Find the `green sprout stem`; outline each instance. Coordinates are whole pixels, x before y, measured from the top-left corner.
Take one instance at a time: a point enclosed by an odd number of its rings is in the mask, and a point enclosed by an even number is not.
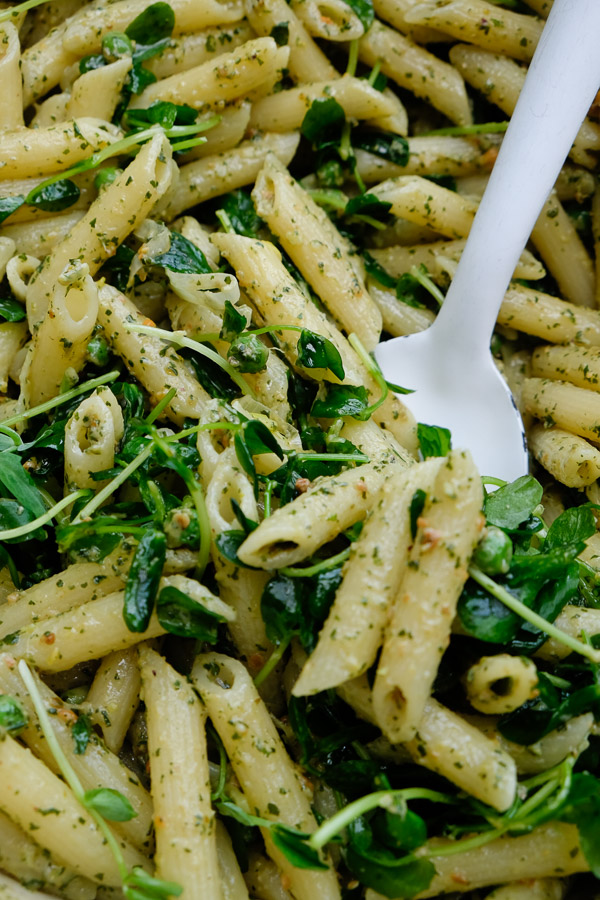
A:
[[[549,622],[524,604],[515,597],[505,588],[486,575],[476,565],[469,565],[469,574],[480,586],[486,589],[489,593],[522,618],[555,640],[559,641],[573,651],[585,657],[594,663],[600,663],[600,650],[596,650],[592,647],[567,634],[557,627]]]
[[[147,425],[151,424],[159,417],[169,404],[174,397],[176,396],[177,392],[176,388],[171,388],[165,396],[160,401],[146,418],[145,421]]]
[[[464,126],[454,126],[438,129],[423,133],[423,136],[466,136],[479,134],[498,133],[502,133],[506,131],[509,123],[505,122],[477,124]]]
[[[35,417],[69,401],[78,396],[115,380],[119,377],[120,373],[116,369],[89,381],[83,383],[74,388],[32,408],[23,411],[18,414],[3,420],[2,425],[6,427],[19,423],[23,420]]]
[[[381,58],[378,58],[375,64],[372,69],[368,79],[368,83],[370,86],[374,86],[377,79],[381,70],[382,60]]]
[[[41,5],[47,0],[25,0],[27,1],[17,5],[0,11],[0,23],[16,18],[22,13]]]
[[[344,562],[350,556],[350,547],[337,554],[311,566],[302,568],[298,567],[284,567],[279,570],[280,573],[289,577],[311,577],[324,571],[334,567]]]
[[[86,495],[87,491],[82,489],[63,498],[55,504],[42,515],[30,522],[15,528],[0,531],[0,541],[11,540],[31,533],[42,527],[52,520],[57,514],[81,497]]]
[[[78,524],[91,516],[93,512],[103,504],[105,500],[115,492],[119,486],[125,482],[135,470],[139,468],[151,454],[154,448],[154,444],[150,443],[132,461],[93,498],[88,502],[73,520],[73,524]]]
[[[349,51],[348,62],[345,75],[355,76],[357,67],[358,59],[359,43],[358,38],[350,42],[348,46]]]
[[[253,390],[237,371],[215,351],[199,342],[189,338],[181,332],[173,332],[153,326],[146,326],[135,323],[126,323],[127,329],[133,332],[143,334],[170,342],[178,346],[182,346],[191,349],[208,358],[215,363],[227,373],[244,394],[249,396],[253,399],[257,399]]]
[[[445,298],[442,292],[432,280],[429,276],[424,266],[412,266],[410,270],[410,275],[416,279],[429,293],[436,301],[440,307],[443,303]]]
[[[255,686],[258,687],[262,684],[275,668],[282,658],[291,641],[291,635],[283,640],[275,647],[266,663],[263,666],[254,679]]]
[[[384,403],[387,398],[389,391],[388,385],[378,365],[372,356],[368,353],[355,333],[351,333],[348,337],[348,341],[375,382],[381,391],[381,396],[376,402],[368,406],[364,412],[365,416],[370,416]]]

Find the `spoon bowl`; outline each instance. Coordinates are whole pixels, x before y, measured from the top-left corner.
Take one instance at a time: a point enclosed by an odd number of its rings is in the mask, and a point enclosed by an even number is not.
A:
[[[491,358],[489,346],[498,311],[520,255],[600,85],[600,54],[596,43],[600,28],[600,0],[554,0],[517,104],[446,298],[433,324],[425,331],[379,344],[374,354],[387,380],[416,392],[401,397],[420,422],[450,428],[453,446],[470,449],[481,474],[512,480],[528,471],[522,420],[509,390]]]

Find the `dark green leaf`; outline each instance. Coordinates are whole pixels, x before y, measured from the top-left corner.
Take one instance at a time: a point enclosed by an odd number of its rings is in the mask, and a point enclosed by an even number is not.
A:
[[[425,821],[414,812],[407,808],[401,813],[386,810],[383,816],[375,818],[372,823],[373,831],[376,838],[391,849],[400,850],[408,853],[423,845],[427,839],[427,829]]]
[[[20,504],[35,517],[43,515],[46,511],[46,506],[32,476],[23,467],[19,458],[12,453],[3,455],[0,470],[0,484],[13,495]]]
[[[61,211],[70,207],[79,199],[80,191],[77,185],[69,179],[65,179],[54,183],[45,187],[34,188],[26,197],[26,202],[36,208],[50,212],[56,212]]]
[[[397,281],[395,287],[398,300],[414,308],[425,308],[429,297],[428,293],[419,280],[409,273],[404,273]]]
[[[342,381],[345,377],[345,373],[341,356],[336,346],[328,339],[307,329],[302,329],[297,347],[298,355],[297,363],[306,368],[323,368],[328,369]]]
[[[318,149],[323,149],[330,146],[338,146],[345,122],[345,114],[342,106],[333,97],[314,100],[304,117],[301,127],[301,134]]]
[[[285,21],[274,25],[271,30],[270,35],[275,41],[278,46],[286,46],[289,41],[289,22]]]
[[[144,67],[139,60],[135,60],[139,55],[138,50],[134,55],[134,63],[129,73],[128,80],[128,91],[134,95],[138,95],[142,93],[146,87],[156,82],[156,77],[154,73]],[[159,52],[165,46],[167,42],[155,45],[151,48],[146,48],[144,58],[154,55]]]
[[[15,322],[22,321],[26,316],[26,310],[24,305],[13,297],[7,297],[3,298],[0,298],[0,317],[10,322]]]
[[[166,557],[166,538],[163,532],[148,530],[141,538],[134,554],[125,588],[123,616],[129,630],[135,632],[142,632],[147,629],[153,609],[154,603]]]
[[[106,33],[102,40],[102,51],[105,58],[110,62],[129,56],[133,56],[133,46],[129,37],[124,33],[115,31]]]
[[[9,695],[2,695],[0,697],[0,734],[3,729],[10,733],[15,733],[26,727],[28,723],[28,718],[27,714],[17,699]]]
[[[256,334],[245,333],[237,336],[230,344],[227,355],[227,362],[239,372],[254,374],[264,370],[268,361],[269,349]]]
[[[416,536],[418,526],[417,521],[421,514],[426,500],[426,492],[421,489],[417,489],[412,496],[410,506],[410,523],[412,539],[414,540]]]
[[[353,146],[364,150],[385,159],[394,164],[402,166],[406,166],[409,160],[410,154],[408,141],[404,137],[384,132],[363,132],[353,133]]]
[[[161,625],[167,632],[184,637],[189,637],[215,644],[218,637],[218,624],[225,621],[224,617],[209,610],[180,590],[172,586],[162,588],[157,600],[157,616]]]
[[[258,526],[259,523],[247,517],[243,511],[240,505],[235,498],[231,498],[231,506],[236,517],[246,535],[252,533]]]
[[[124,887],[124,894],[128,900],[167,900],[171,896],[180,896],[183,891],[182,886],[174,882],[165,881],[149,875],[143,868],[136,866],[129,873],[123,881]],[[136,891],[131,891],[130,886],[139,889]]]
[[[247,237],[255,238],[265,223],[257,214],[252,200],[250,195],[241,189],[227,194],[222,199],[221,204],[227,215],[236,233],[243,235]]]
[[[347,4],[355,13],[363,25],[366,33],[373,23],[375,14],[372,0],[344,0]]]
[[[128,799],[118,791],[110,788],[97,788],[85,792],[83,800],[85,806],[96,811],[106,820],[122,822],[129,821],[138,815],[137,814]]]
[[[529,474],[520,477],[513,482],[504,486],[487,496],[484,505],[484,511],[488,522],[499,527],[511,530],[516,528],[528,518],[541,501],[543,490],[539,482]]]
[[[317,418],[334,418],[349,416],[363,421],[369,418],[370,414],[367,410],[369,405],[367,392],[365,386],[337,385],[329,384],[325,386],[326,394],[323,399],[316,399],[311,410],[311,415]]]
[[[388,288],[395,289],[398,279],[391,275],[377,262],[373,256],[365,250],[363,252],[363,256],[366,272],[379,283]]]
[[[80,714],[77,720],[73,725],[71,729],[71,733],[73,740],[75,754],[80,755],[85,753],[91,737],[92,729],[91,722],[88,715]]]
[[[558,817],[563,821],[575,824],[578,829],[581,848],[589,866],[596,878],[600,878],[600,784],[597,778],[588,773],[574,774],[568,797]]]
[[[68,526],[57,529],[56,534],[58,544],[63,551],[68,551],[71,558],[81,561],[100,562],[120,545],[122,537],[120,533],[108,534],[97,534],[91,529],[85,529],[85,522],[79,534],[75,529],[79,526]]]
[[[89,71],[101,68],[107,64],[107,62],[103,54],[94,54],[85,56],[79,61],[79,73],[84,74]]]
[[[170,37],[175,24],[175,16],[172,8],[167,2],[157,2],[149,6],[129,24],[125,31],[127,37],[141,45],[149,45]]]
[[[283,643],[291,634],[299,633],[303,618],[303,586],[300,579],[280,575],[276,575],[266,583],[261,600],[261,613],[266,629],[268,639],[275,644]]]
[[[171,231],[171,241],[169,250],[149,260],[151,264],[165,267],[176,272],[190,274],[207,274],[213,272],[202,251],[186,238],[177,232]]]
[[[282,825],[275,825],[270,830],[270,835],[273,843],[294,867],[304,869],[315,869],[328,870],[328,865],[321,860],[318,851],[314,850],[307,842],[305,837],[300,836],[297,832]]]
[[[353,875],[364,885],[371,888],[389,898],[411,898],[428,888],[435,874],[435,868],[429,860],[409,858],[391,859],[383,859],[381,854],[368,853],[368,855],[359,853],[351,843],[346,852],[346,862]]]
[[[344,216],[349,216],[362,217],[367,216],[371,218],[386,223],[389,218],[389,212],[392,207],[391,203],[381,200],[374,194],[365,193],[352,198],[348,202],[344,211]]]
[[[178,351],[180,355],[191,363],[198,380],[204,388],[212,397],[227,400],[232,400],[239,396],[240,390],[227,373],[216,363],[204,356],[184,348]],[[214,346],[209,342],[204,342],[206,346],[214,350]]]
[[[154,101],[147,109],[128,109],[123,117],[124,124],[129,131],[143,130],[155,124],[159,125],[167,131],[175,126],[184,126],[193,124],[197,119],[198,111],[192,107],[185,104],[180,105],[167,101]]]
[[[0,224],[25,203],[25,197],[22,195],[16,195],[11,197],[0,198]]]
[[[466,585],[459,599],[457,611],[462,626],[469,635],[483,641],[500,644],[508,643],[517,633],[521,623],[520,618],[503,604],[475,582],[470,580]]]
[[[7,530],[16,528],[31,523],[37,516],[28,510],[18,501],[4,498],[0,498],[0,530]],[[34,532],[27,534],[22,537],[14,538],[6,541],[10,544],[45,538],[46,533],[43,529],[39,529]]]
[[[231,562],[240,567],[245,568],[250,568],[240,561],[237,555],[238,549],[245,540],[247,536],[246,532],[242,530],[234,530],[222,531],[215,540],[216,547],[222,555]]]
[[[244,315],[238,311],[230,301],[226,299],[223,317],[223,322],[220,333],[220,337],[224,340],[231,341],[246,328],[246,319]]]
[[[130,265],[135,255],[134,251],[129,248],[125,244],[121,244],[117,249],[114,255],[104,263],[99,272],[99,277],[105,277],[109,283],[121,291],[125,291],[128,283],[130,270]]]
[[[544,544],[544,552],[563,546],[576,544],[584,541],[596,532],[596,523],[593,511],[588,506],[570,507],[554,520],[549,529]]]
[[[242,433],[249,452],[252,456],[260,455],[266,453],[274,453],[279,459],[283,459],[284,453],[273,434],[264,423],[257,420],[251,420],[244,423],[242,427]]]
[[[424,458],[447,456],[451,448],[451,432],[446,428],[434,425],[429,425],[422,423],[418,423],[417,430],[420,449]]]

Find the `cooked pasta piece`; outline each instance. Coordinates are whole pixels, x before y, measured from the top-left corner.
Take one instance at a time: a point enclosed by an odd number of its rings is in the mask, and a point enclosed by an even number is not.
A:
[[[468,700],[474,708],[481,712],[491,714],[510,713],[537,695],[538,676],[535,664],[526,657],[518,657],[507,654],[496,655],[483,657],[470,667],[464,677],[464,684]]]

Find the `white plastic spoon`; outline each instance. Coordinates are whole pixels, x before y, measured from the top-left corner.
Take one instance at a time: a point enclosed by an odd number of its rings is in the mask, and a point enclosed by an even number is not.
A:
[[[402,397],[419,421],[451,428],[453,447],[470,449],[481,474],[511,480],[527,472],[527,455],[522,421],[506,384],[493,362],[488,348],[500,305],[521,253],[600,84],[600,0],[555,0],[537,49],[450,288],[435,321],[426,331],[381,343],[374,353],[386,379],[416,392]]]

